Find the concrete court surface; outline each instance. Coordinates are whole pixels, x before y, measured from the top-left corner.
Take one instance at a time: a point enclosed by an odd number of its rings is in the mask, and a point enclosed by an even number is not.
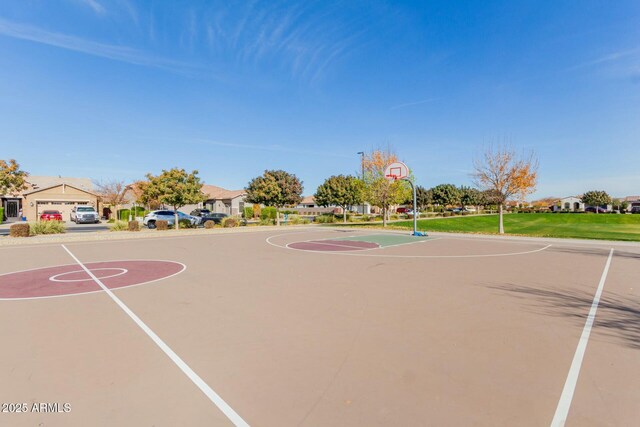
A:
[[[567,426],[632,426],[640,420],[640,246],[594,243],[439,236],[415,240],[401,236],[390,239],[375,231],[315,228],[244,233],[8,247],[0,247],[0,385],[0,426],[205,426],[230,425],[279,426],[561,426],[565,416]]]

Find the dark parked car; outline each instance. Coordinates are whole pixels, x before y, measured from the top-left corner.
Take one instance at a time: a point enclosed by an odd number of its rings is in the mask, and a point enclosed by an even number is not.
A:
[[[630,212],[633,214],[640,214],[640,206],[636,206],[632,207]]]
[[[607,212],[606,209],[605,209],[601,207],[596,207],[590,206],[585,208],[585,212],[598,213],[605,213]]]
[[[191,211],[190,215],[192,216],[201,217],[211,214],[211,212],[209,209],[199,208],[192,211]]]
[[[208,213],[210,214],[200,216],[200,225],[204,225],[205,222],[209,220],[213,221],[216,225],[221,223],[223,219],[228,217],[228,215],[224,213]]]
[[[61,212],[56,210],[45,210],[40,216],[40,220],[43,221],[61,221],[63,220]]]

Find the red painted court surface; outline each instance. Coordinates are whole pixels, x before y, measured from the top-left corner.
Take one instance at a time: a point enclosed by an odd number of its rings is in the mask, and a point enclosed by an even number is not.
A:
[[[89,274],[76,264],[71,264],[10,273],[0,274],[0,299],[15,299],[34,298],[72,295],[100,291],[100,287]],[[138,261],[118,261],[85,263],[87,268],[110,289],[114,289],[148,283],[181,273],[186,268],[183,264],[174,262],[150,260],[140,260]]]
[[[403,234],[344,229],[283,227],[226,233],[114,241],[0,247],[0,404],[0,426],[398,426],[636,426],[640,415],[640,245],[438,235],[416,240]]]

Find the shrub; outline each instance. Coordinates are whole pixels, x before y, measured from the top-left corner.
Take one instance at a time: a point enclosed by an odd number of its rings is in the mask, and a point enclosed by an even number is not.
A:
[[[258,204],[253,204],[252,208],[253,212],[253,218],[261,218],[261,206]]]
[[[119,220],[128,221],[129,219],[129,215],[132,215],[135,219],[136,215],[138,217],[142,217],[148,212],[141,206],[136,206],[135,210],[134,208],[128,209],[122,209],[118,210],[118,216]]]
[[[215,222],[211,220],[206,220],[204,224],[204,228],[209,229],[211,229],[215,227]]]
[[[181,219],[177,222],[179,223],[179,228],[184,229],[188,229],[197,228],[197,226],[196,224],[192,224],[190,220],[186,219]]]
[[[157,220],[155,224],[156,224],[157,231],[158,230],[167,230],[169,227],[168,221],[164,220]]]
[[[29,237],[30,235],[30,225],[27,223],[17,223],[10,226],[10,236],[13,237]]]
[[[65,233],[66,229],[64,222],[60,221],[38,221],[40,222],[30,223],[29,226],[31,235],[52,234],[56,234]]]
[[[371,217],[369,215],[365,214],[361,217],[361,219],[364,223],[365,222],[371,221]]]
[[[275,224],[275,220],[267,218],[265,218],[260,220],[259,224],[263,226],[269,225],[273,225]]]
[[[314,221],[317,223],[334,223],[335,221],[335,216],[332,214],[325,214],[317,216],[316,216]]]
[[[226,217],[228,218],[224,218],[222,222],[222,226],[225,228],[229,228],[236,227],[240,224],[239,223],[236,218],[230,217]]]
[[[396,220],[400,217],[396,214],[391,214],[389,217],[390,220]]]
[[[140,225],[138,221],[137,220],[133,220],[128,222],[128,231],[140,231]]]
[[[0,223],[2,223],[4,218],[4,208],[2,207],[0,207]]]
[[[443,215],[443,217],[450,217],[454,214],[451,212],[444,212]]]
[[[245,219],[249,219],[253,218],[253,208],[251,207],[244,207],[243,212],[243,216]]]
[[[292,224],[293,225],[305,224],[309,224],[310,220],[307,218],[302,217],[298,215],[289,215],[288,219],[288,223]]]
[[[275,207],[266,207],[261,210],[260,217],[262,219],[276,219],[277,211]]]
[[[117,231],[124,231],[128,230],[128,223],[124,221],[117,221],[110,227],[110,231],[116,232]]]

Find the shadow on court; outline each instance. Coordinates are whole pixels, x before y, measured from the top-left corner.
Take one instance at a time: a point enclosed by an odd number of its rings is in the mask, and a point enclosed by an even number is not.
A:
[[[565,254],[577,254],[582,255],[603,257],[605,258],[609,255],[610,249],[583,247],[569,247],[553,246],[546,251]],[[635,259],[640,260],[640,252],[634,252],[615,249],[614,252],[614,257],[629,259]]]
[[[512,284],[503,285],[492,285],[487,287],[501,291],[508,295],[519,299],[534,312],[542,314],[573,319],[578,326],[583,327],[592,304],[594,295],[591,293],[579,291],[562,291],[524,286]],[[601,297],[593,329],[594,333],[612,338],[619,343],[635,349],[640,349],[640,300],[623,296],[607,291]]]

